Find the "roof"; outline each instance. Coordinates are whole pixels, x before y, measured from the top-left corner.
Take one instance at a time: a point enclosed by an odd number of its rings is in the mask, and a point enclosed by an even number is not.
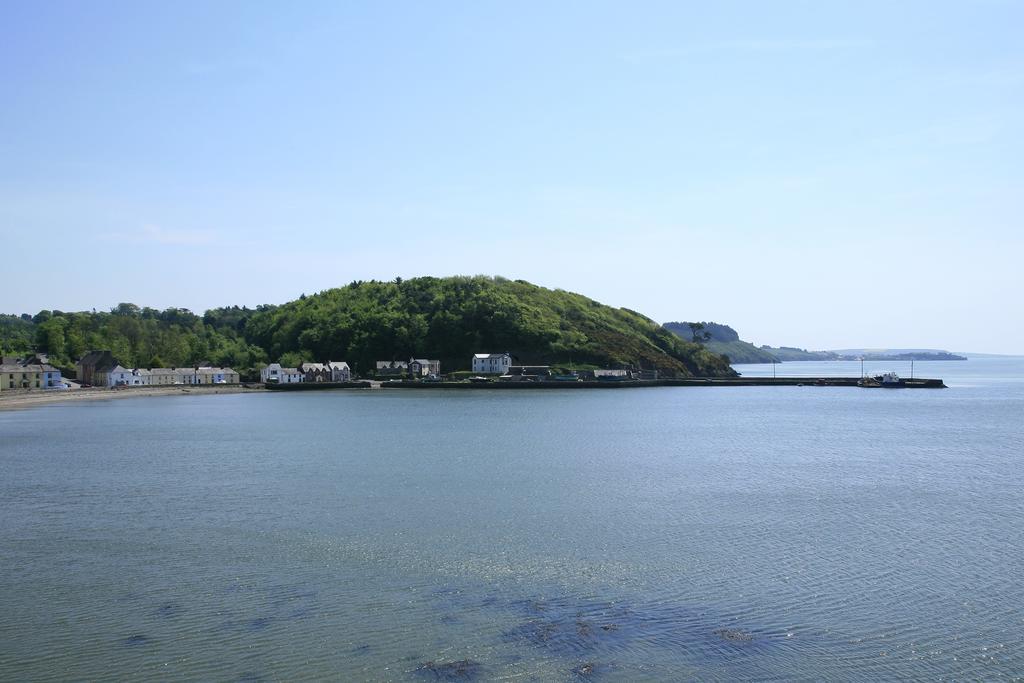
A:
[[[489,353],[491,354],[484,353],[480,353],[474,354],[474,358],[479,359],[501,358],[511,355],[506,352],[502,353]]]
[[[349,369],[347,362],[341,361],[330,361],[326,364],[332,369]]]
[[[9,363],[4,363],[0,365],[0,372],[60,372],[58,368],[48,364],[31,364]]]
[[[115,366],[120,365],[109,350],[100,350],[98,351],[91,351],[84,355],[78,362],[78,366],[91,366],[94,372],[110,372]]]
[[[321,363],[315,363],[307,362],[300,365],[300,369],[305,372],[312,370],[324,371],[326,368],[325,364]]]
[[[229,372],[234,372],[231,368],[209,367],[204,367],[197,370],[197,374],[223,374]]]

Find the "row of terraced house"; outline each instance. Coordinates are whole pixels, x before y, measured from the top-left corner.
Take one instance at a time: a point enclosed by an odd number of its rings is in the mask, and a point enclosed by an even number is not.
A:
[[[285,384],[304,382],[349,382],[352,378],[352,373],[346,361],[327,361],[323,363],[309,362],[302,363],[299,367],[284,367],[279,363],[272,363],[261,369],[260,376],[262,383]]]
[[[192,367],[160,368],[133,368],[125,367],[108,351],[92,351],[84,356],[76,365],[78,381],[84,385],[103,387],[130,386],[201,385],[214,384],[237,384],[240,380],[239,373],[230,368],[225,368],[202,364]]]

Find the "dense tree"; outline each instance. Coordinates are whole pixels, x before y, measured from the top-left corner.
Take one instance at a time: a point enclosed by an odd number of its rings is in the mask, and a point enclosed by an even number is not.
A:
[[[426,357],[440,359],[447,370],[467,369],[473,352],[508,352],[525,364],[654,367],[669,375],[723,375],[732,373],[725,358],[677,336],[638,312],[606,306],[576,293],[541,288],[524,281],[477,276],[362,282],[305,296],[282,306],[214,308],[199,316],[184,308],[171,308],[161,311],[122,302],[109,313],[44,311],[28,320],[14,316],[0,316],[0,341],[5,352],[47,351],[54,363],[67,370],[89,349],[109,349],[126,366],[189,366],[204,361],[232,367],[251,378],[259,365],[275,359],[290,367],[304,360],[345,360],[356,368],[371,369],[375,360]]]
[[[252,316],[246,324],[246,338],[266,351],[272,360],[292,351],[308,359],[342,358],[367,369],[377,360],[416,356],[438,358],[447,369],[468,369],[471,354],[483,351],[509,351],[522,363],[559,364],[571,360],[578,364],[657,367],[665,373],[683,375],[715,375],[731,373],[723,357],[682,340],[649,319],[632,311],[608,307],[578,294],[541,288],[526,282],[484,277],[423,278],[407,280],[356,282],[341,288],[328,290]]]

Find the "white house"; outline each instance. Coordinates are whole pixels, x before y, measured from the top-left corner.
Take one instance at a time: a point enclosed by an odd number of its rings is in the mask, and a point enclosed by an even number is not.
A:
[[[149,386],[151,383],[151,374],[149,370],[140,368],[132,369],[132,376],[129,382],[130,385],[137,386]]]
[[[297,368],[284,368],[278,363],[273,363],[261,369],[260,375],[262,383],[294,383],[303,382],[305,375]]]
[[[119,364],[105,372],[97,371],[93,377],[93,384],[96,386],[105,386],[109,387],[120,386],[140,386],[149,384],[149,371],[126,368]]]
[[[472,361],[472,370],[474,373],[497,374],[506,374],[512,365],[512,359],[509,353],[474,354]]]

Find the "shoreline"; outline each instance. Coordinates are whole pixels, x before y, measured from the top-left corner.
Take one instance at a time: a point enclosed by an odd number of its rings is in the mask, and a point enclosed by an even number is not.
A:
[[[147,387],[132,387],[120,389],[100,388],[82,388],[63,391],[39,389],[31,390],[13,390],[0,392],[0,411],[25,409],[34,407],[54,404],[142,397],[158,397],[180,395],[203,395],[265,392],[263,387],[239,385],[178,385]]]
[[[589,390],[670,387],[791,386],[857,387],[859,378],[845,377],[738,377],[734,378],[701,378],[607,382],[542,382],[498,382],[476,383],[454,382],[419,383],[394,383],[359,382],[306,385],[301,384],[267,387],[258,384],[141,386],[115,389],[107,388],[81,388],[64,391],[46,390],[13,390],[0,393],[0,411],[25,409],[52,404],[143,397],[160,397],[180,395],[203,395],[249,393],[288,392],[309,390],[384,389],[427,390],[431,389],[454,390]],[[906,381],[900,388],[946,388],[942,379],[915,379]]]

